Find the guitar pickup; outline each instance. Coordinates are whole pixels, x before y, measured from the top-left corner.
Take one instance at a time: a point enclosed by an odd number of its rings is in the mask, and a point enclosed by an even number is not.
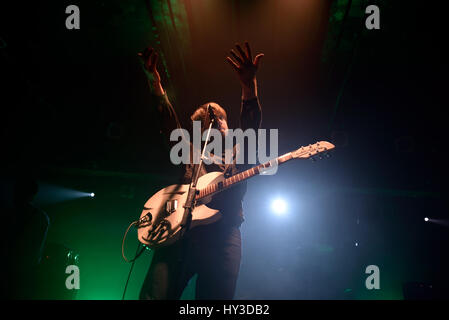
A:
[[[165,209],[168,214],[170,214],[176,211],[178,206],[178,200],[170,200],[166,202]]]

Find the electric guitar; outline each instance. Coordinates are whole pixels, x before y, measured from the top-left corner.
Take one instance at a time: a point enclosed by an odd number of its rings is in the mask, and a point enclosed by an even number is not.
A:
[[[166,246],[173,243],[181,238],[181,234],[182,222],[185,210],[184,205],[186,202],[190,184],[179,185],[172,185],[160,190],[147,200],[137,223],[138,233],[138,240],[149,248],[156,248]],[[212,201],[214,195],[258,174],[269,174],[269,171],[273,169],[275,165],[284,163],[292,159],[310,159],[314,160],[317,155],[321,158],[322,154],[330,155],[327,152],[335,148],[333,144],[325,141],[321,141],[312,145],[306,146],[285,154],[279,157],[227,178],[220,172],[211,172],[204,175],[198,179],[190,228],[201,225],[213,223],[220,219],[221,215],[218,210],[208,207],[207,204]]]

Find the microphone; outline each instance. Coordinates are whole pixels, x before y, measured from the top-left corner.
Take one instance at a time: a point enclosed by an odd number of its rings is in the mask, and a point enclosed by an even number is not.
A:
[[[207,108],[209,114],[209,118],[212,123],[215,123],[216,121],[216,117],[213,111],[213,109],[210,104],[209,104]]]

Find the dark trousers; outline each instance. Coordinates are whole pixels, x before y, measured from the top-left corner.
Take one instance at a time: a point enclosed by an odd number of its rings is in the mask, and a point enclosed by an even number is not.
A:
[[[241,234],[238,226],[226,226],[222,223],[217,223],[205,226],[199,226],[190,230],[183,239],[169,246],[154,250],[152,261],[140,293],[140,299],[154,299],[159,300],[163,299],[176,300],[180,298],[185,287],[192,276],[197,274],[196,293],[196,299],[202,300],[211,299],[224,299],[228,300],[234,297],[235,289],[241,261]]]

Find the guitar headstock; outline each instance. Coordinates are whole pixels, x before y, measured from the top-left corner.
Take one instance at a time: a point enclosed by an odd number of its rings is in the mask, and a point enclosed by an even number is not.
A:
[[[315,156],[319,155],[320,159],[323,155],[329,157],[329,151],[335,148],[335,147],[332,143],[325,141],[320,141],[313,144],[312,144],[308,146],[304,146],[291,153],[293,158],[295,158],[306,159],[311,158],[313,161]]]

